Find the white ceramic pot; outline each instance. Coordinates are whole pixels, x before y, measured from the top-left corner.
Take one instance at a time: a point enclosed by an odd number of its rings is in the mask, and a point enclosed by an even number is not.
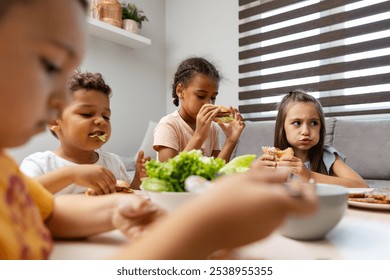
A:
[[[122,28],[130,32],[132,32],[138,34],[140,30],[137,22],[133,20],[129,19],[126,19],[122,20]]]

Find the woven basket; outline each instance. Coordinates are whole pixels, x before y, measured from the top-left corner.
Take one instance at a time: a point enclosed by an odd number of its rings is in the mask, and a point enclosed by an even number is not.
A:
[[[99,0],[96,6],[97,10],[97,18],[102,21],[120,28],[122,27],[122,9],[121,4],[117,1],[119,0]]]

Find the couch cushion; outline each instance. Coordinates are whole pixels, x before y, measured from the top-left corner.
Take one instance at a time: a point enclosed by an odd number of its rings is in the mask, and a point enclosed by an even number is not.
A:
[[[333,118],[326,118],[325,121],[325,125],[326,133],[325,140],[324,144],[327,145],[333,146],[334,135],[334,131],[336,122],[336,118],[332,117]]]
[[[390,120],[346,120],[338,119],[335,127],[334,144],[333,146],[341,152],[346,155],[347,159],[346,163],[357,172],[365,179],[375,179],[390,180],[390,159],[389,155],[390,147]]]
[[[251,154],[262,155],[262,146],[273,146],[274,140],[274,131],[275,121],[267,121],[257,122],[245,121],[246,126],[239,139],[234,156],[237,156],[247,154]]]
[[[143,150],[145,154],[145,158],[146,156],[150,156],[152,159],[156,159],[157,155],[156,151],[153,148],[154,134],[154,130],[157,125],[157,122],[150,121],[149,123],[146,131],[141,145],[139,149],[139,150]],[[137,156],[136,154],[134,160],[136,161]]]

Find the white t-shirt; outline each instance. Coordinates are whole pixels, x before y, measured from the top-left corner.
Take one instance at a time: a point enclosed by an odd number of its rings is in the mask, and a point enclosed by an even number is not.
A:
[[[194,130],[182,119],[177,110],[176,111],[162,118],[158,124],[154,131],[154,138],[153,147],[156,151],[159,146],[163,146],[171,148],[179,152],[183,151],[186,146],[194,134]],[[219,137],[218,132],[219,126],[213,122],[210,128],[210,132],[207,138],[202,145],[201,149],[204,156],[210,157],[215,149],[216,150],[220,151],[221,149],[219,141]]]
[[[51,151],[47,151],[43,152],[38,152],[30,155],[24,159],[20,167],[21,170],[27,175],[31,177],[36,177],[58,169],[69,166],[79,165],[75,163],[64,159],[60,157]],[[108,152],[100,151],[96,151],[99,156],[98,160],[95,164],[106,168],[110,170],[118,180],[122,180],[126,181],[130,183],[131,179],[127,172],[125,167],[120,157],[119,156]],[[71,184],[55,194],[56,195],[74,193],[84,193],[88,188],[75,184]]]

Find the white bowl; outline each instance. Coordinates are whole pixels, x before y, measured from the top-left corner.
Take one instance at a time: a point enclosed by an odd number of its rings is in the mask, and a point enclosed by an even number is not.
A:
[[[300,240],[316,240],[324,238],[326,234],[330,232],[339,222],[342,218],[347,208],[348,194],[348,189],[345,187],[329,184],[317,184],[317,194],[319,201],[319,206],[316,212],[309,216],[301,217],[290,215],[280,228],[280,232],[287,237]]]
[[[159,192],[147,191],[148,194],[152,202],[158,205],[162,208],[168,211],[172,211],[196,197],[200,195],[197,194],[188,192]]]

